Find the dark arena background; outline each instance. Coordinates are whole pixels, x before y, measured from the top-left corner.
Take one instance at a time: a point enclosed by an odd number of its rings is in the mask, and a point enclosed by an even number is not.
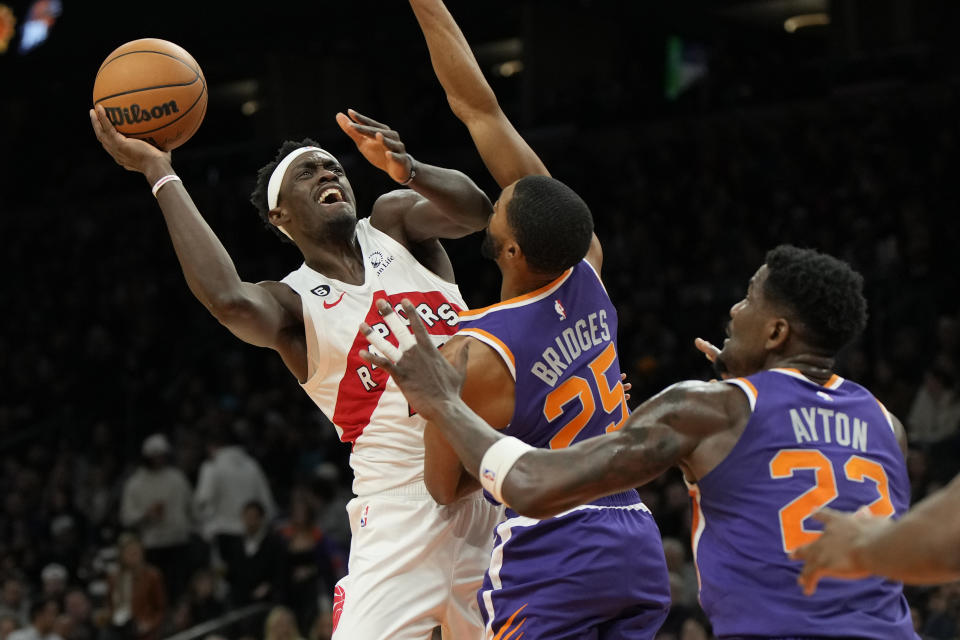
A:
[[[314,137],[342,160],[359,199],[360,216],[394,183],[364,161],[334,121],[335,112],[352,107],[397,129],[416,159],[463,170],[493,197],[498,193],[464,129],[448,108],[408,2],[154,2],[0,1],[0,196],[0,496],[0,640],[25,621],[28,604],[53,595],[63,607],[55,631],[66,640],[111,638],[106,586],[122,533],[138,526],[122,513],[124,489],[149,435],[162,433],[192,492],[211,434],[235,439],[262,466],[275,502],[278,571],[264,606],[228,594],[199,526],[177,558],[147,557],[169,573],[160,624],[145,638],[329,638],[332,585],[344,571],[349,536],[342,505],[350,498],[349,451],[273,353],[241,344],[197,303],[185,285],[157,206],[142,176],[118,168],[93,136],[88,118],[94,75],[106,55],[125,41],[152,36],[177,42],[198,60],[209,84],[209,110],[197,134],[173,154],[175,168],[247,281],[278,279],[301,264],[297,251],[267,231],[247,199],[257,170],[286,138]],[[713,376],[692,339],[721,340],[728,311],[768,249],[785,242],[826,251],[849,262],[865,276],[871,318],[863,336],[844,352],[839,372],[871,389],[908,427],[913,500],[919,500],[960,471],[960,309],[957,284],[960,6],[952,0],[681,0],[657,3],[630,0],[485,0],[448,3],[507,113],[556,177],[571,185],[590,204],[605,251],[604,280],[620,315],[619,347],[634,405],[673,381]],[[640,490],[659,522],[671,572],[674,606],[659,639],[701,640],[712,636],[697,602],[690,548],[690,506],[679,472],[672,472]],[[907,589],[917,629],[924,638],[960,638],[960,586]],[[500,295],[497,267],[479,256],[480,234],[446,244],[468,305],[488,305]],[[289,606],[297,626],[264,631],[264,618],[274,603]]]

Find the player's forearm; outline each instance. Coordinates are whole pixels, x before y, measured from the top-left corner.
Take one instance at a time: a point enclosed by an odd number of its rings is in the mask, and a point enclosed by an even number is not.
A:
[[[607,495],[629,490],[662,473],[665,467],[659,466],[654,470],[649,470],[645,478],[639,478],[631,456],[625,454],[629,447],[619,433],[589,439],[563,450],[541,449],[529,452],[520,457],[504,480],[502,493],[506,503],[519,513],[536,518],[546,518]]]
[[[441,0],[411,0],[411,5],[425,38],[436,75],[442,86],[453,111],[463,121],[468,120],[471,113],[477,112],[491,114],[500,111],[495,95],[484,77],[465,37]]]
[[[454,398],[443,400],[432,407],[429,415],[424,415],[442,434],[447,443],[452,447],[467,472],[473,477],[477,477],[483,456],[487,449],[504,436],[495,430],[466,405],[458,396]]]
[[[919,503],[898,521],[892,523],[858,545],[855,550],[856,564],[864,570],[911,584],[935,584],[960,579],[960,481],[959,475],[946,487],[936,492]]]
[[[550,175],[539,157],[519,134],[503,112],[490,86],[486,80],[465,38],[450,13],[440,0],[410,0],[426,40],[435,72],[445,92],[452,111],[466,126],[485,165],[498,184],[502,188],[527,175]]]
[[[462,172],[417,162],[416,167],[416,175],[410,184],[411,188],[429,200],[431,204],[439,210],[446,219],[449,232],[440,234],[440,237],[459,237],[485,228],[492,212],[492,205],[487,197],[473,181]]]
[[[461,476],[465,475],[462,465],[454,450],[444,438],[437,426],[428,422],[424,430],[424,482],[433,499],[439,504],[449,504],[455,501],[460,495]]]
[[[189,288],[196,298],[214,314],[225,307],[241,292],[242,283],[232,260],[219,240],[202,217],[182,183],[177,180],[163,185],[156,195],[176,254]],[[148,182],[154,184],[162,175],[174,173],[172,167],[156,166],[145,172]]]

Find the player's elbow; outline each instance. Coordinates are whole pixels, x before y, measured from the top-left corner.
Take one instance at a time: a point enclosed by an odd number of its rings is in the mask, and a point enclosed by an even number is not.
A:
[[[224,293],[212,297],[205,305],[212,315],[222,324],[228,327],[241,321],[252,313],[252,306],[249,300],[240,295],[235,295]]]
[[[448,505],[456,501],[456,488],[446,485],[438,483],[425,482],[427,489],[434,501],[441,505]]]
[[[479,90],[471,94],[468,98],[448,93],[447,98],[451,110],[458,119],[469,127],[473,124],[492,117],[496,117],[501,113],[501,109],[494,93],[487,86],[487,90]]]
[[[435,473],[431,473],[429,469],[425,469],[424,480],[427,489],[434,501],[441,505],[448,505],[456,501],[457,497],[457,482],[451,480],[447,478],[441,477]]]

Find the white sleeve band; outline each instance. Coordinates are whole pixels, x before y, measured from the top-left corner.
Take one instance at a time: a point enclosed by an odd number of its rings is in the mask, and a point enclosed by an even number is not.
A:
[[[482,485],[494,498],[502,503],[506,504],[501,493],[503,483],[506,476],[520,457],[535,448],[514,437],[505,437],[494,443],[485,453],[482,459],[478,476]]]

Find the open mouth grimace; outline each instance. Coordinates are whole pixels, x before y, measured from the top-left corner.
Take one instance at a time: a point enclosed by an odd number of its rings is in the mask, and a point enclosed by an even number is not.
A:
[[[338,203],[344,201],[344,193],[339,187],[331,186],[323,189],[318,198],[318,203],[326,205]]]

